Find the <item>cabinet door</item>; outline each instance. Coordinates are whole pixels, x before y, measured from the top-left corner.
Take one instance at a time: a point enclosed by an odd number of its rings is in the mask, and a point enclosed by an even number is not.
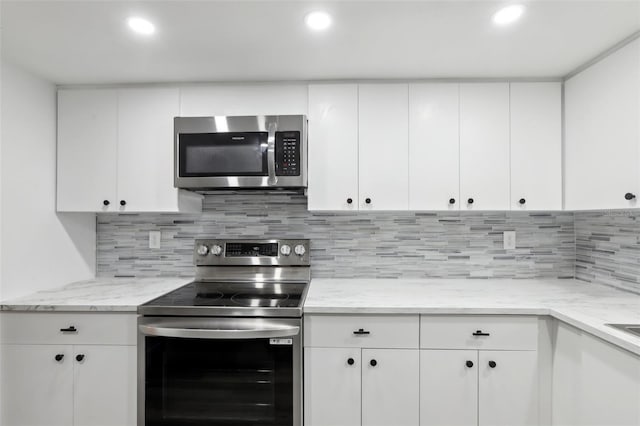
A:
[[[528,426],[538,425],[538,393],[537,356],[536,351],[479,351],[479,426]]]
[[[420,426],[476,426],[478,410],[478,351],[424,350],[420,354]]]
[[[561,83],[512,83],[510,87],[511,143],[511,210],[562,210],[562,158],[561,121],[562,117],[561,106]]]
[[[405,349],[362,349],[362,426],[417,426],[419,422],[419,411],[420,407],[419,398],[419,350]]]
[[[359,208],[367,210],[408,210],[408,84],[366,84],[359,86],[359,202]]]
[[[565,208],[571,210],[639,207],[637,199],[625,200],[625,193],[631,193],[640,197],[640,77],[640,40],[636,40],[565,82]]]
[[[461,210],[509,210],[510,185],[509,161],[509,83],[475,83],[460,85],[460,180]]]
[[[242,85],[198,85],[181,88],[180,116],[251,115],[292,115],[307,114],[307,84],[244,84]]]
[[[309,85],[309,143],[308,206],[309,210],[357,210],[358,199],[358,85],[344,84],[342,85]]]
[[[58,95],[57,195],[57,210],[74,212],[117,211],[116,189],[117,157],[117,90],[59,90]]]
[[[85,426],[136,426],[136,382],[137,378],[136,353],[136,346],[94,346],[74,346],[73,359],[68,360],[73,362],[74,399],[73,403],[75,424]],[[81,362],[76,359],[77,355],[85,355]]]
[[[173,183],[174,174],[173,119],[179,114],[179,90],[172,88],[160,89],[127,89],[118,91],[118,149],[117,210],[122,211],[170,211],[180,211],[178,192]],[[123,207],[121,201],[126,203]]]
[[[2,345],[2,403],[1,412],[3,425],[20,426],[69,426],[73,424],[73,384],[72,380],[73,362],[71,350],[71,346],[49,345]],[[64,355],[60,361],[56,360],[56,355]]]
[[[459,192],[459,84],[411,84],[409,88],[409,210],[458,210],[460,205]]]
[[[304,348],[304,426],[361,426],[361,350],[357,348]]]

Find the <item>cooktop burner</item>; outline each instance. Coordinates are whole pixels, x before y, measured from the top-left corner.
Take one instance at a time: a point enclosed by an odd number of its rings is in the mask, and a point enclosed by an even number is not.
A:
[[[149,302],[145,306],[160,306],[183,307],[201,306],[224,307],[299,307],[302,294],[306,283],[209,283],[193,282]]]

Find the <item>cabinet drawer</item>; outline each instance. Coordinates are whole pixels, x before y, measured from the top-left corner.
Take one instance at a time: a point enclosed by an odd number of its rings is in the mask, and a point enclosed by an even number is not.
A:
[[[41,313],[3,312],[0,317],[1,330],[0,343],[7,344],[94,344],[117,345],[136,345],[137,335],[136,314],[112,313]],[[71,329],[76,331],[60,331],[64,329]]]
[[[351,347],[374,348],[418,348],[419,340],[419,315],[335,315],[328,316],[318,315],[305,316],[304,325],[304,345],[311,347]]]
[[[427,349],[480,349],[503,350],[536,350],[538,338],[538,323],[536,317],[511,316],[468,316],[421,316],[420,335],[420,347]]]

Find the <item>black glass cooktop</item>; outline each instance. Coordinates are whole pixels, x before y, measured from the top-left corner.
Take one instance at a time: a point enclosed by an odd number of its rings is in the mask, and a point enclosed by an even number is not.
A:
[[[189,307],[195,306],[228,307],[236,308],[241,307],[253,308],[260,307],[264,308],[299,307],[306,283],[230,283],[208,282],[193,282],[144,304],[144,306]]]

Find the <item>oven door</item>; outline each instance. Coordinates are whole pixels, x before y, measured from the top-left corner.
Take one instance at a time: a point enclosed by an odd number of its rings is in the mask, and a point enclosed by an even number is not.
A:
[[[138,426],[300,426],[302,401],[301,352],[301,319],[217,318],[140,317],[138,349],[139,374],[138,393],[139,397]]]

